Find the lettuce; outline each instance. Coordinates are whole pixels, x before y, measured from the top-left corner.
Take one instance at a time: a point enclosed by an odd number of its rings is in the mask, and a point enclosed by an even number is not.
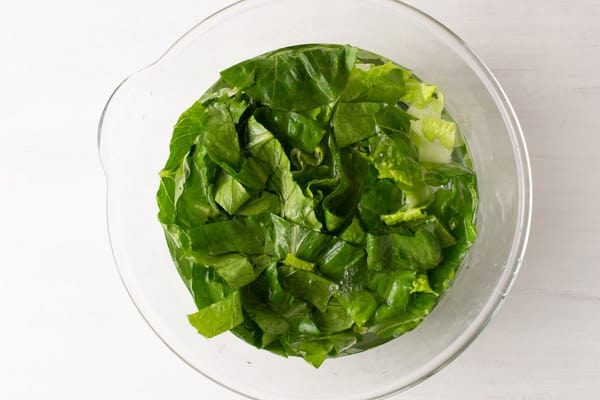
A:
[[[202,336],[211,337],[228,331],[252,345],[283,356],[300,356],[316,368],[329,358],[363,351],[416,328],[449,288],[476,236],[477,184],[460,131],[446,111],[442,92],[435,86],[422,82],[410,71],[378,55],[349,46],[329,45],[303,45],[277,50],[240,63],[221,72],[220,79],[181,115],[174,128],[168,160],[160,174],[160,185],[157,193],[158,215],[174,262],[198,309],[187,318]]]

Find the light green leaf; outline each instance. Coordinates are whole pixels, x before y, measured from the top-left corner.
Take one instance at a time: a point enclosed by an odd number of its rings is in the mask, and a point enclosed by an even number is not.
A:
[[[242,323],[244,319],[243,316],[239,292],[235,291],[225,298],[202,309],[195,313],[188,315],[188,319],[191,325],[195,327],[199,333],[208,338],[210,338],[227,331]]]

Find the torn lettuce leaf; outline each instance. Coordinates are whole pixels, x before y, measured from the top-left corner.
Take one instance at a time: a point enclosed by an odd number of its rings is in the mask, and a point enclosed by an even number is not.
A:
[[[197,311],[187,316],[191,325],[202,335],[209,338],[229,331],[252,346],[286,357],[301,357],[316,368],[328,359],[364,351],[417,328],[450,287],[476,237],[477,182],[463,137],[445,108],[445,98],[439,87],[421,81],[413,72],[381,56],[352,46],[309,44],[276,50],[237,64],[222,71],[219,80],[180,116],[173,130],[169,156],[161,173],[157,195],[158,215],[174,265],[193,298]]]
[[[242,90],[253,99],[264,105],[276,110],[289,110],[296,111],[307,110],[327,104],[339,98],[347,83],[348,78],[356,60],[356,48],[349,46],[327,45],[304,45],[277,50],[233,66],[221,72],[221,78],[229,84]]]
[[[201,335],[210,338],[234,328],[238,325],[243,322],[244,318],[242,312],[240,296],[237,290],[228,296],[188,316],[190,324],[196,328]]]

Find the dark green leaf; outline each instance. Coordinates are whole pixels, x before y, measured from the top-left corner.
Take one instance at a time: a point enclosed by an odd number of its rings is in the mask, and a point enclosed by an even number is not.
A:
[[[231,328],[231,332],[238,337],[250,344],[256,347],[262,347],[262,341],[263,333],[256,323],[244,312],[244,321],[232,329]]]
[[[206,110],[206,125],[200,142],[196,137],[196,142],[206,147],[209,157],[216,163],[224,167],[229,167],[238,171],[240,164],[240,149],[238,136],[232,116],[227,106],[222,103],[213,103]]]
[[[417,327],[422,321],[422,317],[417,317],[409,313],[400,313],[402,314],[392,315],[389,318],[374,324],[369,329],[369,333],[376,333],[380,338],[389,339],[399,336]]]
[[[371,293],[365,290],[361,290],[357,291],[344,292],[335,294],[335,297],[338,301],[346,310],[352,319],[360,326],[365,325],[374,313],[377,307],[377,302]]]
[[[313,201],[305,196],[298,184],[294,181],[291,170],[290,162],[281,144],[275,139],[271,133],[253,118],[248,121],[249,140],[248,143],[248,149],[252,155],[270,165],[274,171],[271,180],[274,189],[281,197],[283,205],[283,216],[291,221],[304,224],[314,229],[318,229],[322,226],[315,214]]]
[[[170,153],[169,158],[165,166],[164,170],[173,170],[178,168],[184,158],[189,152],[192,145],[195,141],[197,137],[203,133],[209,117],[207,110],[200,102],[196,102],[187,110],[181,115],[175,126],[170,144]]]
[[[371,137],[381,132],[385,129],[394,132],[407,133],[410,126],[410,122],[413,118],[397,106],[392,104],[382,103],[365,102],[349,103],[341,102],[338,106],[333,118],[333,131],[335,135],[337,145],[341,148]]]
[[[249,189],[255,191],[263,190],[267,181],[272,174],[272,169],[269,165],[262,161],[252,157],[244,158],[240,171],[232,175],[242,184]]]
[[[362,192],[366,184],[368,168],[367,160],[362,157],[355,152],[347,149],[344,149],[338,152],[334,150],[334,153],[337,157],[337,163],[338,173],[341,177],[340,182],[336,188],[328,195],[324,199],[322,203],[325,215],[325,224],[328,231],[335,233],[349,224],[354,214]]]
[[[231,291],[231,290],[225,281],[219,276],[215,274],[214,269],[202,265],[196,264],[193,266],[192,285],[192,292],[197,308],[202,309],[225,298]]]
[[[337,145],[342,148],[374,135],[378,132],[377,122],[374,115],[379,112],[382,106],[378,103],[363,102],[365,103],[340,103],[333,117],[333,130]]]
[[[239,218],[230,220],[203,225],[190,229],[189,232],[193,253],[200,261],[204,255],[213,256],[234,252],[239,252],[246,255],[259,254],[263,254],[265,232],[263,227],[256,223],[248,219],[241,219]]]
[[[163,228],[168,247],[179,274],[182,279],[191,292],[193,262],[186,257],[191,248],[191,242],[187,232],[178,225],[172,224],[163,224]]]
[[[319,122],[309,118],[301,114],[294,112],[278,110],[274,110],[264,107],[257,110],[254,115],[256,119],[268,129],[278,139],[282,142],[306,152],[312,152],[315,148],[322,140],[326,132],[325,126]]]
[[[431,233],[424,230],[418,230],[414,236],[407,236],[396,234],[390,234],[377,236],[369,234],[367,235],[366,246],[368,265],[369,269],[379,271],[390,269],[430,269],[436,266],[441,260],[441,249],[437,238]]]
[[[216,170],[214,165],[203,151],[197,151],[196,153],[185,158],[180,169],[176,171],[175,176],[172,177],[175,187],[173,195],[176,206],[175,213],[177,222],[184,226],[197,226],[205,223],[219,214],[219,211],[212,193]],[[163,174],[163,181],[171,177]]]
[[[356,49],[348,46],[306,45],[275,51],[238,64],[221,72],[221,77],[230,84],[241,89],[252,97],[257,99],[260,103],[279,110],[306,110],[327,104],[338,98],[345,86],[355,61]]]
[[[251,290],[245,290],[242,299],[242,305],[247,315],[256,325],[260,331],[260,341],[257,345],[263,348],[268,346],[289,331],[289,323],[282,317],[268,308],[260,300]]]
[[[415,271],[407,270],[397,270],[389,272],[374,272],[370,274],[369,283],[369,289],[376,293],[383,302],[394,311],[405,311],[410,300],[410,296],[414,286],[417,275]],[[376,319],[382,319],[376,315]]]
[[[346,310],[346,308],[341,305],[334,299],[332,299],[324,312],[318,311],[318,310],[314,312],[314,318],[319,329],[323,334],[328,335],[346,330],[352,327],[354,321]]]
[[[324,274],[336,280],[341,280],[348,269],[363,262],[366,254],[363,249],[355,246],[342,240],[334,239],[321,251],[318,260],[319,270]]]
[[[288,290],[294,295],[309,302],[322,312],[326,311],[329,300],[338,287],[335,284],[313,273],[296,269],[283,265],[279,267],[280,274],[279,278],[282,286]]]
[[[281,202],[279,197],[271,193],[267,192],[262,192],[259,196],[249,200],[235,213],[238,215],[246,216],[267,213],[271,213],[278,214],[281,209]]]
[[[395,211],[404,206],[404,196],[402,192],[394,182],[390,180],[378,180],[373,183],[371,187],[362,194],[358,207],[359,216],[368,231],[372,231],[382,224],[381,216]]]

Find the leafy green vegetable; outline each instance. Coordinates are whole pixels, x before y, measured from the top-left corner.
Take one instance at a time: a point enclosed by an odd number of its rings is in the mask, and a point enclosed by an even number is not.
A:
[[[281,49],[241,62],[221,72],[220,79],[181,115],[174,128],[168,160],[160,174],[160,185],[157,193],[158,215],[176,268],[191,293],[198,311],[188,316],[190,323],[206,338],[228,331],[250,344],[282,356],[300,356],[317,368],[328,358],[364,351],[408,332],[420,324],[451,285],[476,236],[477,182],[459,128],[446,112],[443,93],[435,86],[422,82],[412,72],[379,55],[349,46],[312,44]]]
[[[369,269],[379,271],[389,269],[431,269],[438,265],[441,260],[441,247],[438,240],[435,235],[425,230],[419,230],[412,236],[408,236],[392,233],[378,236],[367,234],[366,246],[368,265]]]
[[[366,290],[358,290],[356,291],[352,291],[342,292],[336,295],[338,301],[346,310],[350,316],[356,323],[358,326],[362,326],[371,318],[377,307],[377,302],[371,292]]]
[[[288,253],[284,260],[283,259],[283,263],[289,266],[299,269],[308,271],[312,271],[315,267],[315,263],[308,262],[301,259],[293,255]]]
[[[397,103],[405,93],[404,74],[404,70],[400,67],[389,62],[382,65],[362,64],[361,67],[368,67],[367,71],[356,66],[352,71],[347,84],[341,97],[341,101],[362,101],[388,103]]]
[[[215,194],[215,201],[228,213],[232,215],[251,197],[242,184],[234,178],[224,173],[217,181],[217,184]]]
[[[191,243],[191,254],[200,262],[202,262],[202,257],[220,255],[232,252],[239,252],[243,254],[263,254],[264,243],[261,235],[264,235],[260,226],[248,218],[244,219],[234,219],[202,225],[189,229],[189,235]]]
[[[326,335],[344,331],[351,328],[354,324],[354,321],[345,308],[334,300],[333,298],[327,306],[326,310],[323,312],[317,310],[314,314],[314,319],[321,332]]]
[[[280,266],[280,279],[284,288],[294,295],[309,302],[322,312],[327,311],[329,299],[337,289],[337,285],[320,276],[310,272],[296,269],[292,269],[285,265]]]
[[[228,331],[243,322],[244,318],[242,312],[239,292],[237,291],[219,301],[201,309],[197,312],[188,316],[189,322],[197,329],[199,333],[208,338],[213,337],[221,333]]]
[[[388,130],[403,133],[407,133],[409,129],[412,117],[406,113],[398,106],[394,104],[370,102],[362,102],[352,103],[340,102],[333,118],[333,130],[337,144],[341,148],[375,135],[384,130]]]
[[[294,180],[292,175],[290,162],[281,143],[263,126],[252,117],[248,120],[248,151],[255,157],[268,164],[274,171],[270,181],[270,186],[276,193],[280,195],[283,205],[282,213],[284,217],[294,222],[303,223],[312,228],[318,229],[322,226],[315,214],[313,201],[305,196],[300,187]]]
[[[287,144],[306,152],[312,152],[321,141],[326,133],[325,125],[320,122],[295,112],[278,110],[272,110],[266,107],[262,107],[256,111],[254,115],[267,129],[280,135],[278,139]]]
[[[350,73],[355,64],[356,56],[356,49],[350,46],[322,45],[305,45],[277,50],[241,63],[227,69],[221,72],[221,77],[231,85],[240,89],[262,104],[274,109],[299,111],[311,109],[331,102],[337,99],[345,87]]]
[[[231,291],[228,285],[216,274],[212,268],[203,265],[195,264],[192,272],[193,276],[192,281],[192,286],[191,290],[196,304],[199,309],[202,309],[225,298]]]

